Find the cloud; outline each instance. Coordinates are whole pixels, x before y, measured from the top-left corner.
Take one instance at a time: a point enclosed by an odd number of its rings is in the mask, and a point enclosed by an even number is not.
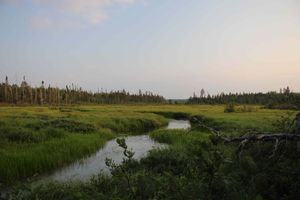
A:
[[[66,14],[79,17],[82,20],[87,23],[94,24],[98,24],[102,22],[106,19],[108,18],[107,12],[106,9],[111,6],[116,5],[127,5],[132,4],[138,1],[139,0],[33,0],[34,3],[50,6],[56,10],[57,10]]]
[[[52,25],[52,21],[50,19],[46,18],[41,18],[33,17],[35,18],[31,18],[29,23],[31,27],[36,28],[47,28],[51,26]]]
[[[143,2],[145,0],[31,0],[27,1],[17,0],[0,0],[0,4],[3,3],[15,5],[24,5],[29,3],[38,8],[38,12],[42,11],[43,13],[45,8],[47,12],[51,11],[59,12],[64,15],[66,15],[69,20],[75,17],[77,21],[78,19],[84,23],[92,24],[96,25],[102,22],[108,18],[107,9],[112,6],[130,5],[135,3],[139,1]],[[39,28],[48,27],[52,23],[62,23],[56,19],[40,19],[36,16],[32,16],[32,18],[30,21],[30,26]],[[64,19],[59,19],[64,21]]]

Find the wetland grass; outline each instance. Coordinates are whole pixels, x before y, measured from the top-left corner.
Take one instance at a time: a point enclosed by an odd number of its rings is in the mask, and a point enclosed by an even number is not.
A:
[[[140,134],[161,127],[166,126],[168,121],[164,116],[171,116],[180,118],[198,115],[204,116],[217,126],[222,130],[231,134],[236,133],[231,130],[245,130],[249,129],[266,130],[272,130],[272,124],[287,111],[281,110],[270,110],[257,108],[252,112],[244,112],[224,113],[224,106],[193,105],[87,105],[80,106],[71,106],[58,108],[42,106],[14,107],[0,107],[0,182],[5,184],[10,183],[58,168],[64,165],[87,155],[93,153],[104,145],[106,141],[115,137],[119,134]],[[158,141],[171,144],[179,144],[191,140],[208,140],[208,134],[204,132],[192,132],[187,135],[184,130],[166,130],[160,129],[151,133],[151,137]]]

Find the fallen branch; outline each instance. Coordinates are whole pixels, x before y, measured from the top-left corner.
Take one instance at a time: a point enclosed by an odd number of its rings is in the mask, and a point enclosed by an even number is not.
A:
[[[272,154],[269,158],[271,158],[275,156],[278,148],[279,141],[277,138],[276,140]]]
[[[240,143],[238,149],[237,148],[237,153],[240,157],[245,145],[251,142],[268,141],[275,141],[274,148],[270,158],[274,157],[277,151],[280,142],[283,141],[299,141],[300,139],[300,135],[296,134],[286,133],[277,133],[261,132],[257,132],[253,134],[249,134],[238,137],[231,138],[225,137],[221,135],[220,131],[206,125],[196,118],[192,119],[197,122],[198,122],[198,125],[193,128],[194,129],[200,127],[202,127],[208,130],[214,135],[218,137],[225,143],[231,143],[238,142]],[[191,128],[187,133],[193,130]]]
[[[223,142],[227,143],[236,142],[241,142],[245,140],[248,140],[249,142],[262,141],[277,141],[283,140],[296,141],[300,140],[300,135],[295,134],[283,133],[257,133],[254,135],[246,135],[239,137],[228,139],[227,137],[226,141]]]
[[[267,141],[275,141],[274,147],[272,153],[269,158],[273,158],[276,154],[279,144],[280,141],[299,141],[300,139],[300,135],[292,134],[281,133],[277,134],[269,133],[262,133],[260,134],[243,136],[230,139],[227,138],[224,142],[225,143],[227,143],[240,142],[239,149],[238,147],[237,153],[239,156],[240,159],[241,155],[241,154],[245,145],[250,142]]]

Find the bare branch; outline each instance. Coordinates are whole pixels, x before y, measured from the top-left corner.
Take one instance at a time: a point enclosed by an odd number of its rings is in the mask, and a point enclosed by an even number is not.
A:
[[[234,138],[228,139],[229,140],[223,142],[227,143],[238,142],[241,142],[246,139],[252,142],[259,141],[270,141],[283,140],[296,141],[300,140],[300,135],[295,134],[281,133],[258,133],[255,135],[248,135]]]
[[[250,140],[246,139],[242,141],[242,143],[241,141],[237,151],[237,153],[239,157],[240,160],[241,158],[241,156],[243,149],[245,146],[249,141]]]
[[[275,143],[272,155],[268,158],[273,158],[274,157],[276,153],[278,148],[279,141],[276,137],[275,142]]]
[[[238,142],[240,143],[238,148],[237,153],[240,159],[241,155],[241,154],[246,144],[250,142],[267,141],[275,141],[274,148],[270,157],[270,158],[274,157],[277,151],[279,144],[280,141],[299,141],[300,139],[300,135],[296,134],[284,133],[279,133],[261,132],[257,132],[254,134],[249,135],[249,134],[238,137],[230,138],[222,136],[220,132],[213,128],[206,125],[196,118],[193,118],[193,120],[198,122],[198,125],[188,131],[187,133],[191,132],[194,128],[202,127],[208,130],[214,135],[220,138],[225,144],[227,143],[231,143]]]

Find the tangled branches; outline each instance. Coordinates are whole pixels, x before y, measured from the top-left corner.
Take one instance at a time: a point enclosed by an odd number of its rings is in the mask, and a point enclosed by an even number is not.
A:
[[[236,137],[231,138],[222,136],[221,132],[213,128],[206,125],[200,120],[196,117],[192,118],[192,121],[197,123],[197,125],[193,129],[201,127],[206,129],[210,131],[213,135],[221,139],[223,142],[225,144],[238,142],[239,144],[237,151],[237,153],[240,157],[243,150],[246,145],[251,142],[274,142],[274,146],[272,154],[270,158],[275,156],[277,150],[280,143],[280,142],[285,141],[300,141],[300,134],[297,134],[299,129],[298,125],[300,121],[300,113],[298,113],[296,117],[293,121],[294,124],[296,124],[295,131],[292,131],[292,133],[280,133],[260,132],[256,132],[251,134],[247,134],[242,136]],[[190,132],[192,129],[188,131]]]

